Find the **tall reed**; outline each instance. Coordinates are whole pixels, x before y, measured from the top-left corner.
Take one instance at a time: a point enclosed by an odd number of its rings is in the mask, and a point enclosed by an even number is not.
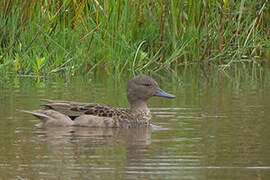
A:
[[[254,1],[250,0],[231,1],[227,0],[222,1],[206,0],[201,1],[193,0],[170,0],[131,0],[127,1],[121,0],[116,1],[108,0],[62,0],[58,1],[48,0],[1,0],[0,5],[0,72],[20,74],[45,75],[61,72],[73,75],[90,72],[102,72],[108,74],[121,74],[125,72],[154,72],[166,70],[176,72],[181,68],[193,65],[201,66],[204,73],[210,71],[209,66],[226,73],[232,68],[242,68],[267,67],[270,63],[270,53],[269,49],[270,43],[270,4],[269,0]]]

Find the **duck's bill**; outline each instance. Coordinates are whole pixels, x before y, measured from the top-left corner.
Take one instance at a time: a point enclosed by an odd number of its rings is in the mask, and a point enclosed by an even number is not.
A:
[[[154,95],[155,96],[157,96],[167,98],[175,98],[175,96],[167,93],[164,91],[160,89],[158,89]]]

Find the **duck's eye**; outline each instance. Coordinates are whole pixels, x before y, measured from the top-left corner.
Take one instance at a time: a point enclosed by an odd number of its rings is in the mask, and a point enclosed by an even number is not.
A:
[[[151,84],[149,83],[144,83],[146,84],[142,84],[147,87],[151,86]]]

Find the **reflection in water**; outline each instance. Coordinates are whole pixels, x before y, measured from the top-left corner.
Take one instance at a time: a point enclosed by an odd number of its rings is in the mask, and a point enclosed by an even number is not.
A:
[[[153,116],[153,128],[137,129],[100,129],[76,127],[62,127],[41,129],[34,126],[40,121],[33,117],[16,111],[22,109],[37,109],[41,98],[45,98],[104,103],[122,107],[127,107],[124,83],[115,85],[114,81],[102,79],[96,82],[86,82],[82,80],[71,82],[70,85],[60,81],[56,83],[46,81],[33,87],[34,83],[28,80],[16,84],[15,89],[7,87],[0,89],[0,174],[2,179],[137,179],[206,179],[241,179],[250,180],[270,179],[270,139],[269,123],[270,91],[266,88],[251,89],[247,86],[242,89],[232,88],[230,84],[219,89],[209,87],[198,89],[194,87],[184,88],[171,93],[178,95],[175,101],[168,101],[153,98],[149,103]]]
[[[117,171],[124,173],[125,169],[119,169],[119,167],[115,166],[117,163],[124,164],[131,167],[134,160],[138,163],[144,160],[147,153],[147,146],[151,144],[151,128],[140,128],[128,129],[112,128],[108,129],[104,128],[94,129],[95,128],[72,127],[62,127],[50,128],[42,129],[38,129],[36,133],[43,145],[48,146],[53,155],[62,159],[62,160],[57,166],[64,167],[73,170],[80,169],[80,170],[101,172],[106,171],[111,174]],[[82,162],[81,159],[85,159]],[[67,161],[68,165],[66,166]]]
[[[127,142],[132,144],[136,142],[136,145],[145,146],[151,143],[151,129],[147,128],[134,128],[130,129],[118,128],[97,128],[75,127],[49,127],[42,129],[38,129],[36,132],[37,136],[39,136],[41,140],[50,145],[54,149],[58,149],[62,145],[73,144],[73,145],[78,143],[81,146],[87,146],[91,147],[94,146],[95,148],[99,146],[109,145],[109,144],[114,142],[121,143]]]

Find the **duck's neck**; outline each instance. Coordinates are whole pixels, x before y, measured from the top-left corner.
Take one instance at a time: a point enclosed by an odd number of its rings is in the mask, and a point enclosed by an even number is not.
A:
[[[148,107],[147,106],[146,102],[142,101],[137,101],[133,103],[132,103],[130,107],[130,110],[135,113],[143,112],[148,114],[150,111]]]
[[[135,115],[136,118],[135,119],[136,123],[140,124],[138,125],[149,126],[151,123],[151,116],[152,118],[149,108],[147,106],[146,102],[138,101],[135,102],[137,103],[132,103],[130,109],[132,114]]]

